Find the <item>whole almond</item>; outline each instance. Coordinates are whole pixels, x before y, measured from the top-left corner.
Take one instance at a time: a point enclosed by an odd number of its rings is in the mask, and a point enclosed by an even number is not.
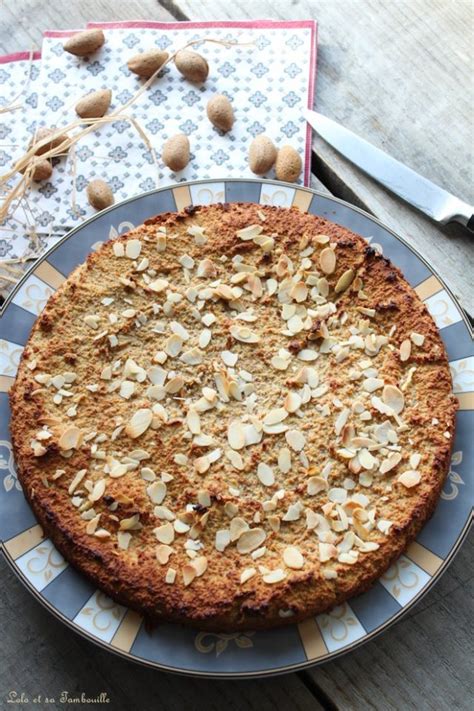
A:
[[[187,80],[197,83],[205,82],[209,72],[209,67],[207,62],[204,57],[194,51],[186,50],[182,50],[177,53],[174,61],[177,69]]]
[[[32,180],[38,182],[44,180],[50,179],[53,170],[52,165],[49,160],[42,158],[37,157],[33,157],[27,166],[33,165],[33,170],[31,174]],[[26,167],[20,171],[22,173],[26,172]]]
[[[104,116],[110,106],[112,94],[111,89],[101,89],[86,95],[80,99],[75,108],[77,114],[82,118],[98,118]]]
[[[30,148],[44,140],[50,136],[55,134],[57,130],[56,128],[52,128],[42,127],[37,130],[34,136],[30,141],[27,148]],[[68,139],[67,134],[59,134],[50,141],[36,150],[35,154],[40,155],[59,146]]]
[[[105,37],[103,31],[99,29],[90,29],[74,34],[66,40],[63,46],[65,51],[74,55],[82,57],[90,55],[99,49],[105,43]]]
[[[210,99],[207,105],[207,115],[212,124],[223,132],[227,132],[232,128],[234,121],[234,115],[232,105],[227,97],[223,95],[216,95]]]
[[[114,198],[113,193],[108,183],[100,179],[94,179],[87,185],[87,195],[90,205],[97,210],[102,210],[114,204]]]
[[[298,152],[291,146],[286,145],[278,150],[275,166],[275,172],[277,179],[287,182],[294,182],[300,175],[302,168],[302,161]]]
[[[162,159],[166,166],[170,168],[172,171],[177,172],[185,168],[190,159],[190,146],[188,137],[184,134],[178,134],[171,137],[164,143],[162,154]]]
[[[250,145],[249,152],[249,163],[251,171],[257,175],[261,175],[268,172],[274,164],[277,157],[277,150],[272,141],[266,136],[262,134],[254,139]]]
[[[160,68],[169,57],[169,53],[157,49],[154,49],[135,55],[128,60],[127,65],[131,72],[132,72],[143,78],[149,78]]]

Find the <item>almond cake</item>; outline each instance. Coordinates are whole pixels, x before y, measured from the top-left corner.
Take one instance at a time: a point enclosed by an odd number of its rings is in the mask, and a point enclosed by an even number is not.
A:
[[[405,549],[434,510],[447,471],[453,438],[456,405],[444,346],[427,308],[395,267],[357,235],[322,218],[291,209],[237,203],[198,207],[158,216],[101,247],[76,269],[47,303],[30,336],[11,395],[13,440],[20,481],[39,522],[64,556],[111,597],[155,620],[177,621],[212,630],[260,629],[295,622],[324,611],[369,587]]]

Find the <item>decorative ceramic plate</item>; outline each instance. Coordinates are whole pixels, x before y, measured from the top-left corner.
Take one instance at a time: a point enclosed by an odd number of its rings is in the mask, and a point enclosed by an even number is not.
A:
[[[2,308],[0,326],[0,537],[6,559],[29,590],[54,614],[73,629],[106,648],[125,657],[164,670],[211,677],[249,677],[281,673],[324,662],[367,641],[401,617],[430,588],[449,564],[466,534],[472,514],[474,467],[474,348],[471,331],[449,290],[421,257],[412,250],[407,243],[371,216],[341,201],[311,190],[272,181],[252,180],[205,181],[187,182],[141,195],[106,210],[69,233],[41,258],[19,283]],[[105,240],[113,238],[156,214],[181,209],[189,205],[241,201],[298,208],[327,218],[361,235],[397,265],[427,306],[437,324],[446,347],[453,378],[454,391],[460,402],[451,467],[435,514],[409,549],[368,592],[333,610],[299,624],[271,631],[224,634],[201,632],[173,624],[160,624],[150,633],[137,613],[111,601],[70,566],[43,534],[24,497],[15,472],[9,433],[8,389],[13,382],[21,353],[35,320],[51,294],[60,286],[73,269]]]

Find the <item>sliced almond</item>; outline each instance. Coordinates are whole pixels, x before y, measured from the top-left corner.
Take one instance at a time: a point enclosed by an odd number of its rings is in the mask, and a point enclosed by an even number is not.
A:
[[[287,546],[283,552],[283,560],[286,566],[292,569],[299,569],[303,568],[304,564],[304,558],[299,549],[295,546]]]
[[[160,480],[155,480],[146,490],[147,494],[152,502],[157,505],[161,504],[166,496],[167,490],[166,484]]]
[[[159,542],[168,545],[174,541],[175,533],[173,525],[169,522],[154,529],[154,533],[156,537]]]
[[[242,449],[245,445],[245,433],[240,420],[232,420],[228,426],[227,436],[229,444],[234,450],[238,450]]]
[[[291,469],[291,453],[289,449],[284,446],[280,451],[278,457],[278,465],[282,473],[288,473]]]
[[[141,252],[142,244],[140,240],[136,239],[129,239],[125,244],[125,256],[131,259],[137,259]],[[115,243],[114,245],[120,243]]]
[[[411,341],[408,339],[406,339],[401,343],[399,351],[400,360],[401,362],[405,362],[409,360],[411,353]]]
[[[243,533],[240,537],[237,543],[237,549],[240,554],[245,554],[250,553],[260,547],[266,538],[266,534],[264,530],[260,528],[254,528]]]
[[[65,451],[73,449],[77,449],[81,446],[83,439],[83,435],[82,431],[78,428],[74,426],[70,426],[65,429],[61,434],[58,441],[58,445],[61,450]]]
[[[328,247],[326,247],[321,251],[319,259],[320,268],[325,274],[329,275],[333,273],[336,267],[336,255],[334,250]]]
[[[397,387],[393,385],[386,385],[383,389],[382,399],[385,404],[396,414],[400,414],[404,408],[405,403],[405,399],[403,394],[401,390]]]
[[[300,452],[304,448],[306,441],[304,435],[298,430],[294,429],[292,430],[288,430],[285,434],[285,438],[290,448],[296,452]]]
[[[281,422],[288,417],[288,411],[284,408],[276,408],[269,411],[268,414],[264,417],[263,422],[266,425],[273,425]]]
[[[168,563],[169,559],[173,552],[173,548],[168,545],[162,544],[156,547],[156,557],[158,561],[161,565],[165,565]]]
[[[337,282],[335,288],[335,293],[340,293],[346,290],[352,283],[355,277],[355,272],[351,269],[347,269],[342,275]]]
[[[151,409],[147,408],[141,408],[136,411],[125,428],[125,432],[130,438],[134,439],[142,435],[149,427],[153,419],[153,413]]]
[[[275,569],[266,573],[262,576],[262,580],[267,584],[275,584],[283,581],[286,577],[286,572],[282,569]]]
[[[307,494],[310,496],[314,496],[321,492],[321,491],[325,491],[328,487],[327,481],[323,478],[319,476],[313,476],[308,479],[307,484]]]
[[[407,488],[411,488],[416,486],[420,483],[421,479],[421,475],[419,471],[413,470],[407,470],[399,475],[397,481],[404,485]]]
[[[294,391],[290,391],[286,396],[284,402],[284,407],[288,413],[293,413],[300,409],[302,403],[302,399],[300,395]]]
[[[240,578],[240,583],[243,584],[249,580],[255,575],[257,571],[254,567],[248,567],[250,568],[245,568],[242,572]]]
[[[260,482],[265,486],[272,486],[275,482],[275,478],[274,474],[273,469],[264,462],[259,462],[257,470],[257,476]]]
[[[160,278],[158,278],[148,284],[148,288],[152,291],[156,293],[160,293],[167,289],[169,287],[169,283],[166,279]]]
[[[241,535],[245,532],[249,530],[249,525],[244,519],[239,517],[236,517],[231,520],[230,525],[230,541],[233,542],[239,539]]]

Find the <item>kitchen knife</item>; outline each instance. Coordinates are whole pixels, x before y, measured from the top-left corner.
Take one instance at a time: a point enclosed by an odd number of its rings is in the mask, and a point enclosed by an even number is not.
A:
[[[304,112],[306,120],[325,141],[362,170],[397,195],[439,223],[445,224],[452,221],[457,221],[474,232],[474,207],[456,197],[425,178],[336,122],[314,111],[308,109]]]

